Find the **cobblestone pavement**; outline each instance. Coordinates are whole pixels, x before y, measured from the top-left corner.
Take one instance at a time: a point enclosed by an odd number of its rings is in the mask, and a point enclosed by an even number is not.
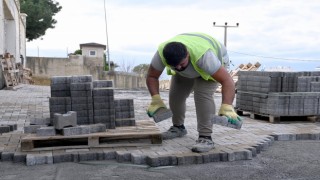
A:
[[[98,148],[45,151],[21,152],[20,147],[20,139],[25,136],[23,130],[24,126],[29,125],[32,118],[49,118],[49,107],[50,87],[46,86],[21,85],[17,90],[0,90],[0,124],[11,124],[15,123],[19,126],[16,131],[0,134],[0,145],[1,161],[25,162],[29,160],[38,164],[47,164],[70,161],[104,160],[109,159],[114,159],[120,162],[130,162],[134,164],[146,164],[150,166],[157,166],[197,164],[220,161],[226,161],[245,160],[254,158],[260,151],[267,150],[270,145],[276,140],[282,141],[291,140],[319,140],[320,130],[319,122],[313,123],[306,121],[285,121],[275,125],[263,120],[255,120],[251,119],[247,116],[243,116],[244,122],[241,130],[237,130],[215,125],[212,136],[215,143],[215,149],[206,153],[192,153],[190,149],[195,142],[198,136],[196,128],[196,117],[193,97],[192,93],[187,101],[187,110],[185,123],[188,133],[185,137],[169,140],[164,140],[162,145],[141,147],[113,148]],[[145,112],[147,107],[150,102],[150,97],[147,91],[115,90],[115,99],[134,99],[135,113],[136,121],[149,119]],[[157,125],[161,131],[165,131],[172,125],[170,120],[159,122]],[[221,94],[216,94],[216,108],[218,109],[221,102]],[[167,105],[168,103],[168,92],[164,91],[161,95]]]

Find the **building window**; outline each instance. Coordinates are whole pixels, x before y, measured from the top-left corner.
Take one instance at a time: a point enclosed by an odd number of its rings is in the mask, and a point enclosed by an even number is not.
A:
[[[92,50],[89,51],[89,56],[96,56],[96,51]]]

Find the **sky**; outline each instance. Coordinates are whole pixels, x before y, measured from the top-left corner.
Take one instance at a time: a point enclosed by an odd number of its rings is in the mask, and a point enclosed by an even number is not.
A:
[[[178,34],[189,32],[198,32],[207,33],[223,43],[225,34],[225,28],[212,26],[214,21],[218,25],[224,25],[226,21],[231,27],[239,23],[238,27],[227,28],[227,50],[232,64],[231,69],[235,69],[241,64],[260,62],[262,70],[275,69],[289,69],[295,71],[309,71],[320,70],[320,0],[314,0],[196,0],[64,0],[56,0],[62,6],[62,10],[53,18],[58,21],[54,29],[48,29],[45,35],[40,39],[27,42],[27,56],[54,57],[65,57],[76,50],[80,49],[79,44],[92,42],[109,45],[110,60],[121,66],[129,66],[133,67],[140,64],[149,64],[160,43]]]

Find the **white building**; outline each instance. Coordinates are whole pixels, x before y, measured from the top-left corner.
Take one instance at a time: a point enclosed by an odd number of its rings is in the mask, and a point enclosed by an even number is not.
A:
[[[27,15],[20,12],[20,7],[19,0],[0,0],[0,55],[4,55],[5,53],[9,53],[15,57],[16,63],[21,62],[25,67],[26,53],[26,19]],[[2,69],[0,69],[0,89],[2,89],[4,85],[4,81],[2,73]]]

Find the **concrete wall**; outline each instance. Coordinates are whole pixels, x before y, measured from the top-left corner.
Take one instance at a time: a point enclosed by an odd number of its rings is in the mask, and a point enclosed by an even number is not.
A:
[[[117,88],[132,89],[139,88],[146,88],[145,81],[145,77],[138,75],[134,73],[126,73],[114,71],[108,71],[110,72],[103,71],[103,66],[99,66],[101,62],[94,58],[88,58],[84,56],[80,55],[72,55],[67,58],[55,58],[33,57],[27,57],[27,62],[26,67],[31,69],[33,73],[33,76],[48,78],[50,78],[53,76],[61,76],[84,75],[92,75],[94,80],[114,80],[114,87]]]

